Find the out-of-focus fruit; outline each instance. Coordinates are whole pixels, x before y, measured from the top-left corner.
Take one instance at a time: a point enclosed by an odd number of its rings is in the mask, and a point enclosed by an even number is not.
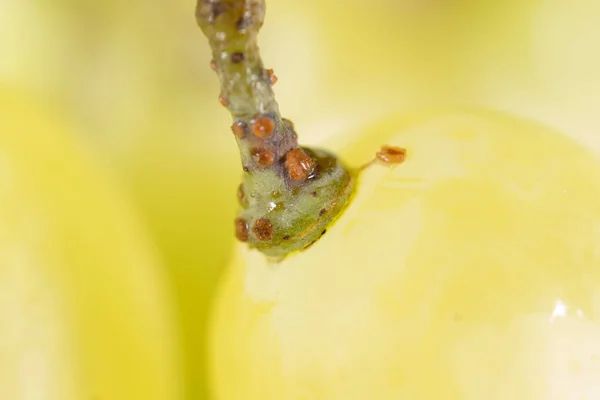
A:
[[[112,169],[146,223],[160,253],[164,270],[172,285],[180,325],[178,342],[184,347],[182,373],[189,398],[206,399],[205,344],[208,305],[219,273],[228,260],[232,241],[231,220],[234,216],[237,181],[241,169],[232,139],[228,133],[229,118],[217,103],[218,84],[208,66],[210,56],[202,51],[206,46],[194,22],[193,5],[174,2],[151,4],[142,0],[93,2],[70,0],[33,0],[26,3],[10,0],[0,16],[0,43],[4,56],[0,58],[0,81],[8,81],[37,92],[61,108],[75,125],[75,134]]]
[[[182,399],[181,375],[176,323],[172,314],[172,300],[144,231],[127,205],[112,188],[106,177],[64,132],[64,127],[51,112],[22,95],[0,91],[0,398],[15,400],[37,399],[60,400],[103,399]]]
[[[217,299],[211,336],[211,370],[215,400],[291,399],[536,399],[597,398],[600,394],[600,207],[600,161],[569,139],[542,126],[504,115],[485,112],[439,110],[386,121],[347,138],[340,155],[356,164],[367,159],[383,143],[407,148],[406,163],[392,168],[375,164],[362,173],[355,198],[342,216],[313,247],[278,264],[268,263],[263,255],[240,244]]]

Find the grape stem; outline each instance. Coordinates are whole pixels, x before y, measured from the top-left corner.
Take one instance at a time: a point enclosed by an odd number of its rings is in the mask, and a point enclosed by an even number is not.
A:
[[[213,53],[213,60],[222,85],[222,94],[228,101],[227,107],[235,118],[250,118],[257,114],[269,112],[279,115],[278,106],[264,69],[257,43],[258,30],[262,27],[265,14],[265,5],[263,1],[233,0],[210,1],[204,0],[199,0],[197,8],[197,20],[202,30],[209,40]]]
[[[327,226],[346,205],[354,185],[353,177],[334,155],[323,151],[299,146],[293,124],[281,116],[272,88],[277,79],[270,70],[265,69],[259,53],[257,36],[265,17],[265,0],[198,0],[196,11],[197,22],[210,43],[213,57],[211,66],[219,75],[221,90],[219,101],[232,113],[233,120],[232,129],[239,147],[243,169],[245,174],[237,194],[242,208],[235,222],[236,236],[240,240],[270,256],[282,257],[293,251],[307,248],[321,236]]]
[[[249,168],[252,164],[252,154],[247,147],[258,146],[271,153],[274,159],[282,157],[290,150],[298,147],[297,137],[290,124],[281,117],[272,87],[272,74],[264,68],[257,42],[257,35],[264,22],[265,12],[265,0],[198,0],[196,11],[197,22],[210,43],[213,55],[213,65],[219,77],[221,85],[220,101],[229,110],[235,120],[232,129],[238,130],[237,138],[243,164]],[[266,143],[251,136],[239,135],[246,129],[264,131],[264,135],[268,135],[270,140]],[[246,140],[253,143],[245,145]],[[273,127],[270,134],[271,122]]]

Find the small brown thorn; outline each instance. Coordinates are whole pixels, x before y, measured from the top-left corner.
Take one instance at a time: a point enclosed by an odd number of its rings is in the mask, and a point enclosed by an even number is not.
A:
[[[238,137],[243,137],[245,133],[246,125],[243,121],[237,121],[232,124],[231,129],[234,134]]]
[[[253,123],[252,128],[254,135],[261,138],[265,138],[269,136],[274,132],[275,128],[275,124],[274,120],[270,117],[265,115],[263,115],[256,118]]]
[[[387,165],[393,165],[402,163],[406,157],[406,150],[402,148],[393,146],[383,145],[380,151],[376,153],[376,159],[382,162]]]
[[[271,86],[273,86],[278,81],[278,77],[274,74],[274,70],[272,69],[268,69],[266,70]]]
[[[220,94],[218,99],[222,106],[227,107],[229,104],[229,102],[227,98],[222,94]]]
[[[312,158],[306,154],[301,148],[296,148],[291,150],[286,154],[285,165],[288,171],[290,178],[295,181],[301,181],[306,180],[314,168],[314,162]]]
[[[242,218],[236,218],[234,222],[235,226],[235,232],[237,239],[243,242],[249,241],[248,240],[248,229],[247,222]]]
[[[271,240],[273,232],[273,226],[268,220],[263,218],[260,218],[255,221],[253,229],[254,234],[256,235],[258,239],[262,241],[266,241]]]
[[[245,54],[242,52],[232,52],[230,56],[231,62],[235,64],[238,64],[244,61],[245,59]]]
[[[274,154],[269,151],[265,149],[259,148],[254,148],[251,150],[251,154],[254,159],[259,167],[267,167],[273,164],[274,160]]]

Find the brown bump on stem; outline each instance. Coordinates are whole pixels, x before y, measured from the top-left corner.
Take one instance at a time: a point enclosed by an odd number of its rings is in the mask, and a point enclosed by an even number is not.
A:
[[[323,216],[326,212],[326,209],[321,209],[319,213],[319,216]]]
[[[245,172],[249,172],[249,168],[247,166],[243,166],[243,171]]]
[[[306,154],[301,148],[296,148],[291,150],[286,154],[285,165],[288,171],[290,178],[295,181],[299,181],[306,180],[314,168],[314,162],[312,158]]]
[[[383,145],[380,151],[376,153],[376,158],[384,163],[389,165],[400,164],[405,160],[406,156],[406,150],[402,148],[393,146]]]
[[[318,195],[319,194],[315,191],[313,191],[312,193],[311,191],[311,196],[316,198]]]
[[[234,134],[238,137],[243,137],[245,133],[246,125],[243,121],[237,121],[232,124],[231,129]]]
[[[234,222],[235,224],[235,232],[236,238],[242,242],[247,242],[248,238],[248,229],[247,222],[242,218],[236,218]]]
[[[266,70],[269,80],[270,84],[273,85],[278,82],[278,77],[274,74],[274,70],[272,69],[268,69]]]
[[[219,97],[219,102],[220,102],[222,106],[227,107],[229,104],[229,102],[227,98],[222,94],[220,94]]]
[[[257,238],[262,241],[266,241],[271,240],[273,232],[273,228],[271,223],[267,219],[259,218],[254,223],[253,231]]]
[[[263,115],[256,118],[253,123],[252,128],[253,132],[257,137],[264,138],[270,136],[274,132],[275,128],[275,124],[274,120],[270,117],[265,115]]]
[[[244,61],[245,59],[245,54],[242,52],[233,52],[230,57],[232,63],[237,64],[238,64]]]
[[[284,235],[283,238],[283,240],[289,240],[290,239],[290,235]]]
[[[216,71],[217,67],[216,68],[216,63],[214,59],[213,58],[210,62],[210,66],[211,70]]]
[[[255,161],[259,167],[267,167],[273,164],[274,160],[274,154],[269,151],[265,149],[261,148],[251,148],[251,154]]]

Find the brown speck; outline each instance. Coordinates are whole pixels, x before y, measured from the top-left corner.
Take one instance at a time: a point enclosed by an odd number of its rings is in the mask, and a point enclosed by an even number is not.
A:
[[[230,57],[232,63],[237,64],[238,64],[244,61],[245,58],[245,54],[242,52],[233,52]]]
[[[238,31],[242,31],[248,28],[253,22],[252,18],[249,16],[243,16],[236,21],[236,27]]]
[[[269,151],[265,149],[261,148],[254,148],[250,151],[252,156],[259,167],[267,167],[273,164],[274,160],[274,154]]]
[[[276,83],[277,83],[278,79],[276,75],[274,74],[274,70],[272,69],[267,69],[266,72],[269,79],[270,84],[273,85]]]
[[[254,121],[252,128],[253,132],[257,137],[264,138],[270,136],[273,132],[275,128],[275,123],[273,119],[268,116],[264,115],[256,118]]]
[[[237,121],[232,124],[231,129],[234,134],[238,137],[243,137],[245,133],[246,125],[243,121]]]
[[[209,23],[213,24],[218,17],[225,12],[225,5],[220,1],[208,1],[210,2],[205,1],[204,4],[197,9],[197,16],[206,19]]]
[[[321,236],[323,236],[326,232],[328,230],[325,229],[321,232]]]
[[[289,240],[290,239],[290,235],[284,235],[283,238],[283,240]]]
[[[319,216],[323,216],[326,212],[326,209],[321,209],[319,213]]]
[[[317,197],[318,195],[319,194],[315,191],[311,192],[311,194],[312,197]]]
[[[384,145],[386,146],[382,146],[380,151],[376,153],[376,158],[384,163],[389,165],[398,164],[402,163],[406,157],[406,150],[398,147],[390,146]]]
[[[247,222],[242,218],[236,218],[234,222],[235,224],[235,234],[237,239],[245,243],[248,239],[248,229]]]
[[[225,8],[224,4],[220,1],[215,1],[213,2],[212,3],[212,13],[210,17],[211,22],[214,22],[219,16],[225,12]]]
[[[254,234],[256,235],[258,239],[262,241],[266,241],[271,240],[273,232],[273,228],[271,224],[268,220],[263,218],[260,218],[255,221],[253,229]]]
[[[247,166],[243,166],[243,171],[245,172],[249,172],[249,168]]]
[[[306,180],[314,168],[314,162],[312,158],[306,154],[301,148],[296,148],[291,150],[286,154],[285,165],[288,171],[289,175],[292,180],[299,181]]]
[[[211,70],[216,71],[216,63],[214,59],[210,61],[210,66]]]
[[[219,97],[219,102],[220,102],[222,106],[227,107],[229,104],[229,102],[227,98],[222,94],[220,94]]]

